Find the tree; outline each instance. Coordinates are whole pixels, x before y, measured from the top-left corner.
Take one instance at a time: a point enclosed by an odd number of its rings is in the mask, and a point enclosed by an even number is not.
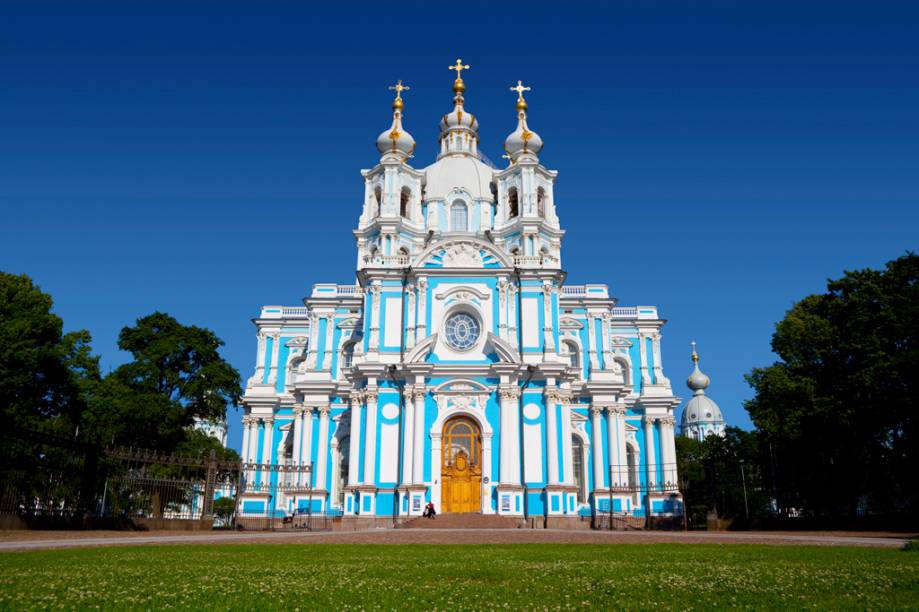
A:
[[[213,514],[216,521],[219,526],[227,527],[231,525],[233,515],[235,511],[235,498],[231,497],[222,497],[214,501],[213,508]]]
[[[888,512],[919,510],[917,406],[919,388],[919,256],[911,253],[887,263],[885,269],[846,272],[842,279],[828,281],[827,293],[809,296],[794,305],[776,327],[771,346],[780,359],[769,367],[754,369],[747,378],[756,393],[746,406],[768,449],[768,465],[781,508],[802,508],[811,513],[853,514],[865,511]]]
[[[768,513],[768,491],[764,484],[761,467],[763,460],[758,432],[749,432],[733,427],[726,427],[724,436],[710,435],[701,441],[683,437],[677,437],[677,458],[682,490],[689,515],[695,525],[704,524],[706,514],[713,512],[720,518],[735,518],[752,519]]]
[[[138,320],[135,326],[122,328],[118,344],[121,349],[132,353],[133,360],[119,367],[103,379],[97,387],[84,420],[85,425],[102,443],[134,446],[172,452],[188,439],[187,429],[193,425],[195,419],[224,420],[228,404],[237,405],[241,395],[240,375],[217,351],[224,344],[211,330],[183,325],[167,314],[157,312]]]
[[[45,293],[26,275],[16,275],[0,272],[0,407],[6,425],[32,426],[42,423],[70,433],[85,405],[85,394],[91,385],[99,376],[98,358],[89,353],[90,335],[84,330],[63,335],[63,320],[51,312],[53,304],[51,296]]]

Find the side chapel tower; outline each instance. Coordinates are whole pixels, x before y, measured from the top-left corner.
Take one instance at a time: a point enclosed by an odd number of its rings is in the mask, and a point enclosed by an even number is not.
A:
[[[252,469],[241,505],[242,516],[283,516],[302,509],[339,515],[353,525],[390,525],[399,518],[419,515],[428,500],[440,511],[545,518],[546,526],[583,525],[581,518],[611,512],[633,517],[670,516],[683,512],[677,485],[673,409],[680,403],[663,371],[660,346],[663,322],[654,306],[619,306],[604,284],[564,285],[561,226],[554,190],[557,173],[541,164],[542,139],[528,124],[527,86],[515,85],[517,125],[504,142],[508,166],[496,169],[479,151],[478,119],[466,106],[463,72],[471,67],[456,60],[452,110],[442,116],[435,162],[421,169],[413,167],[415,142],[403,125],[407,85],[396,83],[391,126],[377,137],[378,163],[362,173],[365,188],[357,229],[356,285],[316,284],[302,307],[265,306],[255,321],[259,337],[255,372],[245,388],[243,458],[251,463],[307,466],[310,472],[272,490],[268,470]]]

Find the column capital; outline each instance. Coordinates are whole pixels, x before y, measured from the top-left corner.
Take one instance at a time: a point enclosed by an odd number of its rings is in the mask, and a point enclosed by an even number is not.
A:
[[[656,421],[660,420],[660,417],[652,415],[647,415],[642,418],[642,423],[646,426],[652,426]]]
[[[670,426],[674,426],[676,422],[675,418],[672,416],[666,416],[658,419],[662,425]]]
[[[500,399],[508,401],[513,400],[518,400],[521,394],[520,389],[517,385],[510,385],[506,386],[501,386],[498,391]]]
[[[620,416],[624,416],[627,410],[625,406],[620,404],[615,404],[607,407],[607,410],[611,415]]]
[[[424,400],[427,394],[426,388],[422,386],[421,387],[415,386],[412,391],[412,397],[415,401],[419,401]]]
[[[331,410],[332,409],[330,404],[325,404],[318,407],[321,416],[326,417],[330,414]]]
[[[591,415],[597,417],[601,415],[604,409],[602,406],[597,405],[593,405],[590,407],[590,411]]]
[[[349,401],[352,408],[358,408],[362,403],[363,399],[363,395],[361,391],[357,390],[352,390],[350,393]]]
[[[544,391],[543,395],[547,403],[558,403],[563,401],[563,393],[557,388],[547,387]]]
[[[363,392],[363,399],[368,403],[376,403],[379,394],[377,389],[368,389]]]

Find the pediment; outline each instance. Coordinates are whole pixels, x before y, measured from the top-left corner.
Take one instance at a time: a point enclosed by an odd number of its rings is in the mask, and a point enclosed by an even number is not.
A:
[[[507,268],[514,267],[507,254],[503,253],[490,243],[470,237],[443,240],[432,245],[417,256],[413,264],[415,268],[425,267],[434,268]]]

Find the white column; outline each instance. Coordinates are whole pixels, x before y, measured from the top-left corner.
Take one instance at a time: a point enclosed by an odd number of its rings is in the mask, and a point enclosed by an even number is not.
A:
[[[412,482],[414,439],[414,406],[411,388],[404,394],[402,445],[403,453],[401,483],[407,484]]]
[[[358,392],[352,391],[350,400],[351,408],[349,461],[348,486],[353,487],[359,484],[358,476],[359,472],[359,455],[361,435],[361,398]]]
[[[651,417],[645,416],[643,420],[646,452],[645,455],[647,480],[649,489],[653,489],[653,485],[657,485],[657,464],[654,437],[654,425],[655,417]]]
[[[369,390],[365,392],[367,408],[367,416],[365,428],[366,439],[364,446],[365,450],[364,477],[363,483],[372,485],[375,484],[375,467],[376,423],[377,401],[378,394],[376,390]]]
[[[369,352],[374,353],[378,352],[379,348],[380,305],[380,299],[381,287],[377,284],[372,284],[370,288],[370,297],[371,320],[369,332],[370,333],[369,344]]]
[[[242,438],[241,452],[242,460],[244,463],[248,461],[249,453],[249,447],[248,449],[251,423],[249,416],[244,416],[242,420],[243,435]]]
[[[273,463],[273,429],[274,417],[267,417],[263,419],[265,424],[265,430],[262,457],[262,463],[267,464]]]
[[[519,485],[521,476],[520,469],[519,428],[518,409],[519,388],[515,385],[510,385],[499,389],[500,405],[500,483]]]
[[[664,375],[662,362],[660,340],[661,342],[661,333],[655,333],[651,336],[652,340],[652,349],[654,361],[654,365],[655,379],[657,384],[666,384],[670,382]]]
[[[498,308],[499,316],[499,337],[505,341],[509,341],[508,334],[507,311],[508,286],[507,281],[504,277],[498,279],[497,289],[498,287],[499,309]]]
[[[426,311],[427,291],[428,283],[426,277],[420,277],[417,282],[418,294],[418,315],[416,323],[416,343],[427,337],[426,322]]]
[[[547,439],[547,444],[548,484],[552,485],[559,484],[558,458],[557,415],[557,406],[559,399],[559,395],[557,389],[547,388],[544,394],[544,400],[547,413],[546,425]]]
[[[664,464],[663,469],[663,478],[664,484],[669,484],[674,485],[678,483],[678,477],[677,472],[674,431],[675,419],[671,416],[660,418],[661,430],[662,460]]]
[[[642,384],[643,386],[651,384],[650,381],[650,377],[648,368],[647,341],[648,336],[645,334],[639,334],[640,364],[640,369],[642,380]]]
[[[590,366],[591,371],[598,370],[599,368],[599,362],[597,354],[595,327],[595,313],[589,311],[587,319],[588,323],[588,342]]]
[[[325,490],[326,486],[326,478],[328,463],[328,454],[329,440],[328,438],[330,405],[319,406],[320,418],[319,429],[318,452],[316,472],[316,489]]]
[[[273,340],[271,361],[268,382],[269,384],[274,385],[277,380],[277,372],[280,350],[280,335],[276,333],[272,335]]]
[[[572,439],[571,416],[571,408],[570,404],[567,400],[562,407],[562,430],[563,452],[563,482],[567,485],[574,485],[572,455]]]
[[[334,325],[334,318],[333,313],[329,313],[327,317],[327,323],[325,344],[324,344],[327,355],[327,359],[323,361],[323,369],[331,371],[333,361],[336,357],[336,351],[332,344],[333,334],[335,326]]]
[[[303,421],[304,425],[303,432],[301,457],[304,464],[308,466],[310,470],[308,478],[312,479],[315,467],[312,463],[313,432],[313,413],[312,408],[304,408]]]
[[[416,380],[416,385],[413,392],[413,398],[415,403],[413,415],[414,419],[413,434],[413,457],[412,482],[416,484],[420,484],[424,483],[424,447],[425,433],[424,429],[425,419],[425,400],[426,392],[423,386],[419,386]]]
[[[294,434],[293,449],[293,462],[296,467],[296,478],[295,485],[301,485],[300,471],[300,467],[302,460],[302,450],[303,418],[304,410],[302,406],[296,406],[293,411],[294,417],[292,425]]]
[[[492,460],[492,434],[482,434],[482,474],[490,479],[490,475],[493,473]],[[491,485],[481,485],[483,490],[480,496],[481,505],[479,510],[484,514],[493,514],[491,507]],[[485,494],[486,490],[489,494]]]
[[[618,407],[610,405],[607,409],[607,437],[609,452],[611,473],[613,481],[613,485],[620,485],[627,482],[627,467],[622,466],[621,459],[619,431],[621,423],[618,411]]]
[[[405,348],[410,349],[414,347],[415,341],[415,319],[416,315],[415,308],[416,300],[415,287],[413,284],[409,284],[407,288],[407,329],[405,335]]]
[[[255,379],[255,384],[261,384],[264,377],[264,367],[267,335],[263,332],[259,331],[257,335],[258,340],[258,344],[255,373],[253,378]]]
[[[310,314],[310,334],[308,344],[307,369],[311,370],[316,368],[317,361],[318,335],[319,323],[319,318],[317,314],[311,311]]]
[[[556,349],[554,341],[552,311],[552,303],[556,289],[550,282],[546,282],[543,286],[544,324],[542,329],[543,333],[544,353],[555,353]]]
[[[590,410],[591,414],[592,430],[592,436],[591,445],[593,457],[594,490],[604,488],[604,469],[603,450],[601,430],[601,408],[597,406],[591,406]]]
[[[247,454],[249,463],[258,463],[259,459],[257,456],[258,441],[259,435],[259,427],[257,418],[250,416],[249,419],[250,433],[248,441],[249,445],[248,452]]]
[[[519,289],[515,283],[509,283],[508,288],[508,339],[515,348],[518,348],[517,309],[517,292]]]
[[[604,369],[609,370],[613,370],[613,357],[611,349],[610,326],[612,316],[610,312],[604,312],[601,318],[601,336],[603,345],[600,349],[604,358]]]

